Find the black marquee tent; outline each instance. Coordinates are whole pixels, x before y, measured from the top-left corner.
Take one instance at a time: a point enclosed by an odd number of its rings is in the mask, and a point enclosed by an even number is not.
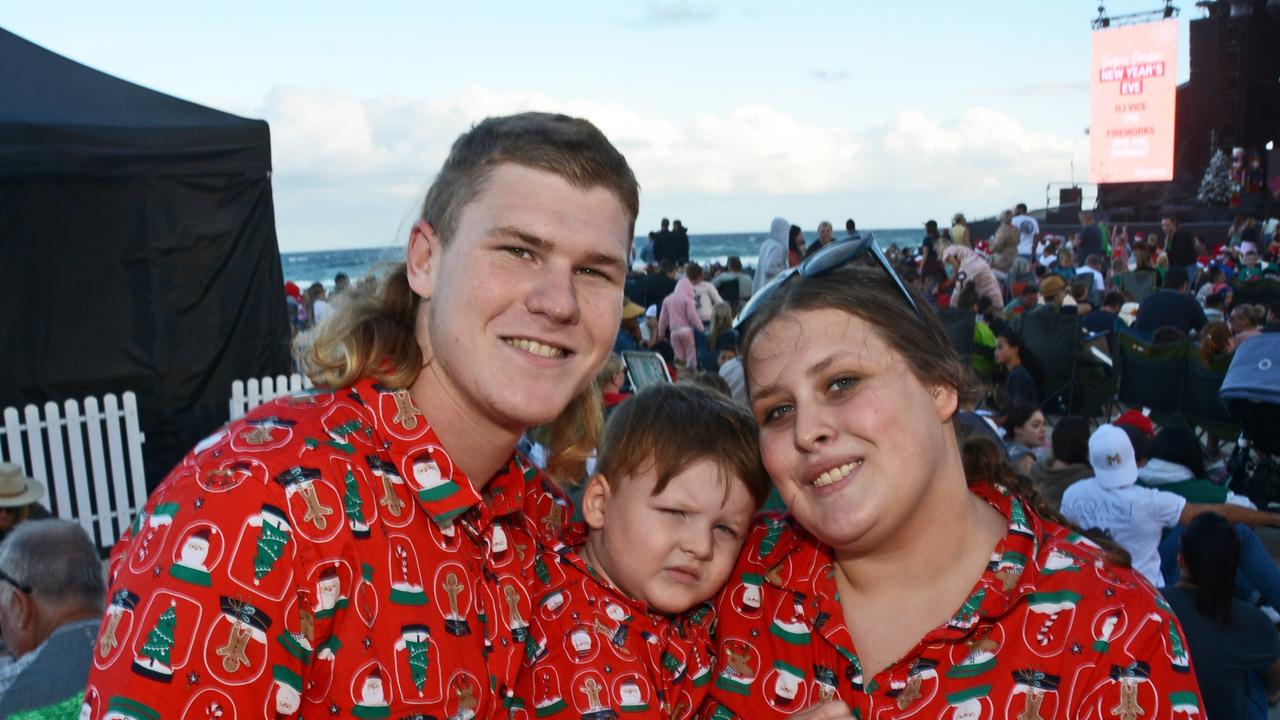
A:
[[[289,340],[273,211],[269,130],[265,121],[245,119],[152,91],[77,63],[0,29],[0,407],[133,390],[138,396],[148,483],[152,487],[199,439],[227,419],[231,381],[289,372]]]

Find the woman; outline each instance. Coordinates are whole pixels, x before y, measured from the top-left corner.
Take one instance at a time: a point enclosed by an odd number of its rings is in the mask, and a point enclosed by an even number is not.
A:
[[[995,233],[991,249],[991,264],[993,268],[1002,272],[1008,272],[1018,256],[1018,246],[1020,239],[1020,232],[1012,224],[1013,212],[1009,210],[1004,210],[1000,218],[1000,224]]]
[[[1040,398],[1039,388],[1044,380],[1044,371],[1038,359],[1025,346],[1020,334],[1007,328],[998,334],[994,352],[994,360],[1004,368],[1004,380],[996,400],[996,407],[1004,408],[1018,402],[1038,402]]]
[[[1216,365],[1223,362],[1222,358],[1230,356],[1234,349],[1235,345],[1231,331],[1227,324],[1222,322],[1208,322],[1201,331],[1201,341],[1199,351],[1200,358],[1205,367],[1212,368]]]
[[[1174,668],[1183,658],[1167,649],[1176,622],[1157,602],[1150,587],[1060,522],[983,478],[966,478],[952,418],[965,389],[963,367],[924,301],[883,270],[841,264],[839,255],[815,255],[802,271],[781,279],[743,312],[742,334],[753,412],[759,424],[763,461],[791,516],[765,516],[751,529],[732,581],[718,601],[718,665],[705,718],[917,718],[1074,717],[1084,703],[1098,716],[1116,706],[1149,717],[1172,696],[1197,705],[1194,680]],[[1120,622],[1103,623],[1108,613],[1122,615]]]
[[[326,317],[330,307],[326,299],[326,290],[320,282],[313,282],[306,291],[304,297],[304,305],[306,316],[305,329],[313,327]]]
[[[704,269],[697,262],[690,262],[685,269],[685,274],[692,286],[696,310],[699,317],[705,326],[712,321],[712,316],[715,305],[724,302],[714,283],[704,280]]]
[[[736,351],[737,341],[737,333],[733,328],[733,320],[732,309],[728,303],[720,302],[715,305],[710,327],[710,336],[712,348],[718,353],[725,350]]]
[[[950,239],[952,245],[961,246],[972,249],[972,245],[969,230],[965,216],[961,213],[956,213],[953,217],[952,226],[949,233]]]
[[[1245,303],[1234,307],[1229,316],[1229,320],[1235,347],[1244,341],[1260,334],[1262,324],[1265,320],[1267,310],[1264,306]]]
[[[1244,720],[1255,717],[1267,717],[1267,693],[1259,685],[1264,684],[1273,695],[1280,687],[1280,638],[1272,621],[1257,607],[1233,596],[1232,587],[1240,560],[1240,545],[1231,523],[1219,515],[1208,513],[1195,518],[1182,536],[1179,563],[1187,571],[1178,583],[1161,591],[1185,630],[1188,650],[1195,659],[1196,676],[1203,693],[1205,716],[1217,720]],[[1260,684],[1250,677],[1256,673],[1265,682]]]
[[[950,302],[954,305],[964,284],[975,284],[979,297],[989,297],[996,306],[1003,305],[1003,295],[998,281],[987,262],[971,248],[957,244],[949,247],[943,252],[943,260],[952,270],[956,283]]]
[[[788,243],[788,267],[796,267],[806,254],[805,242],[802,230],[798,225],[791,225],[789,230]]]
[[[694,370],[698,368],[696,345],[696,333],[704,332],[705,326],[697,312],[694,290],[691,282],[686,275],[680,279],[673,292],[663,300],[659,314],[658,327],[658,336],[669,340],[674,350],[676,360],[689,369]]]
[[[1011,465],[1019,475],[1028,476],[1032,467],[1039,459],[1038,455],[1045,446],[1046,434],[1046,421],[1043,412],[1036,403],[1018,402],[1009,409],[1001,424],[1004,434],[1003,438]]]
[[[1093,476],[1094,472],[1089,464],[1088,443],[1090,432],[1088,420],[1078,416],[1068,416],[1061,419],[1053,429],[1051,437],[1051,454],[1034,465],[1028,474],[1035,491],[1055,510],[1060,508],[1062,496],[1066,489],[1079,480]]]

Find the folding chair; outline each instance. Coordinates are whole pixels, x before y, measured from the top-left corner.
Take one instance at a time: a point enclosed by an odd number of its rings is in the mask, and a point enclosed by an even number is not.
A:
[[[1115,281],[1116,288],[1132,296],[1134,302],[1141,303],[1145,298],[1158,290],[1157,283],[1158,275],[1154,272],[1125,271]]]
[[[740,286],[738,280],[736,279],[716,285],[716,287],[722,299],[731,306],[734,317],[737,314],[740,303]]]
[[[628,274],[625,279],[624,283],[624,294],[627,299],[642,306],[645,306],[646,300],[646,277],[642,274]]]
[[[1047,410],[1054,405],[1068,415],[1071,411],[1077,355],[1080,349],[1080,319],[1078,315],[1060,313],[1046,307],[1020,315],[1019,329],[1025,345],[1040,361],[1044,368],[1046,377],[1042,392],[1041,405]]]
[[[1208,365],[1203,362],[1197,345],[1190,348],[1186,360],[1186,373],[1179,406],[1179,410],[1189,424],[1221,440],[1231,440],[1242,432],[1240,422],[1234,418],[1219,398],[1218,394],[1230,364],[1231,356],[1221,356]]]
[[[967,359],[973,350],[973,338],[976,320],[974,311],[947,308],[936,312],[951,344],[961,358]]]
[[[1130,330],[1120,330],[1117,339],[1118,349],[1119,381],[1116,398],[1119,403],[1138,408],[1147,408],[1158,423],[1163,423],[1177,412],[1181,401],[1190,342],[1186,341],[1157,345]],[[1114,414],[1109,410],[1108,417]]]

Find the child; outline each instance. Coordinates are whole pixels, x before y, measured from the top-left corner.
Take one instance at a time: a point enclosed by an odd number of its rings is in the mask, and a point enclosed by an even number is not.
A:
[[[526,666],[514,695],[538,717],[586,717],[689,718],[697,710],[708,688],[713,662],[709,651],[710,599],[728,579],[756,509],[764,502],[771,485],[760,462],[756,427],[748,411],[702,387],[689,384],[661,384],[646,388],[615,410],[606,427],[595,472],[588,481],[582,501],[585,524],[567,525],[558,547],[544,550],[535,563],[536,609],[526,644]]]
[[[698,366],[697,361],[695,335],[705,331],[705,326],[697,313],[696,298],[693,283],[687,275],[679,280],[674,290],[663,300],[659,314],[658,331],[660,337],[669,337],[675,352],[675,356],[687,369],[696,370]]]
[[[1239,282],[1245,282],[1255,277],[1260,277],[1263,273],[1259,256],[1255,249],[1244,254],[1244,266],[1239,270],[1237,275]]]

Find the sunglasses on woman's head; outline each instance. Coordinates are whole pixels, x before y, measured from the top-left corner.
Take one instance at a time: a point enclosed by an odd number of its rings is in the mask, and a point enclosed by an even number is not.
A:
[[[914,298],[900,277],[894,270],[874,239],[869,232],[865,237],[835,241],[804,260],[798,265],[779,274],[753,295],[742,308],[734,322],[734,329],[740,331],[748,319],[786,282],[797,274],[805,278],[820,276],[870,255],[895,285],[899,293],[908,303],[917,317],[923,322],[923,315]]]

